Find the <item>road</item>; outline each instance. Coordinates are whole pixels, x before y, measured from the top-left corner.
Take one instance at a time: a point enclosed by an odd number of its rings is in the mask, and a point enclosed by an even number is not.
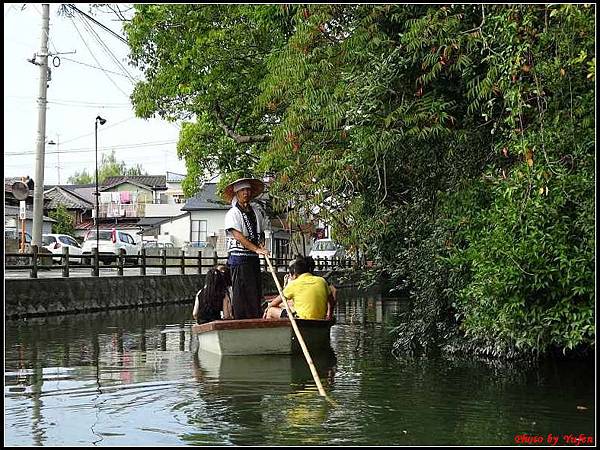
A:
[[[5,270],[4,279],[30,279],[30,269],[16,270]],[[38,278],[58,278],[62,277],[62,269],[60,267],[52,269],[38,269]],[[92,277],[90,268],[79,268],[75,266],[71,266],[69,272],[69,277]],[[118,276],[118,272],[116,267],[104,267],[100,265],[100,277],[114,276]],[[137,267],[124,267],[123,272],[123,276],[140,276],[140,269]],[[152,268],[148,267],[146,270],[146,275],[161,275],[161,268]],[[177,275],[181,274],[181,268],[167,268],[167,275]],[[185,274],[190,275],[197,274],[197,267],[186,267]],[[210,268],[203,268],[204,274]]]

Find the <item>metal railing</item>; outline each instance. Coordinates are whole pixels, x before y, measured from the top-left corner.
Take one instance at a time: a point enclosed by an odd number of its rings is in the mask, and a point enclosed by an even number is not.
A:
[[[139,268],[139,275],[146,276],[148,268],[161,268],[160,275],[167,275],[167,268],[180,268],[179,274],[190,273],[192,269],[198,274],[203,274],[202,270],[212,268],[219,264],[226,264],[227,255],[220,255],[215,251],[212,255],[204,254],[200,250],[196,256],[186,256],[184,249],[179,255],[167,255],[166,249],[160,249],[160,255],[149,255],[143,247],[139,255],[126,255],[124,249],[120,249],[119,254],[115,255],[103,253],[99,253],[97,248],[93,248],[93,253],[84,255],[69,255],[69,247],[64,246],[62,254],[40,253],[37,245],[32,245],[31,253],[5,253],[5,271],[12,271],[30,269],[29,278],[38,278],[39,270],[62,270],[61,277],[68,278],[72,267],[72,260],[79,260],[78,268],[90,269],[90,275],[94,277],[100,277],[100,261],[107,258],[114,259],[114,263],[104,264],[104,268],[117,268],[117,276],[123,276],[125,264],[129,262],[132,268]],[[345,268],[358,267],[357,260],[341,258],[324,259],[315,258],[315,268],[318,272]],[[271,257],[272,264],[277,272],[286,272],[289,264],[293,259],[288,257],[283,258]],[[43,259],[60,258],[60,264],[43,264]],[[261,271],[268,271],[265,260],[261,258]]]

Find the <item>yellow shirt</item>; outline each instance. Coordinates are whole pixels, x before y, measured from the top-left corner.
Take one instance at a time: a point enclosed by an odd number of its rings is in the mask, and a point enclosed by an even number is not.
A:
[[[294,301],[294,308],[300,319],[325,319],[327,311],[327,302],[329,291],[328,285],[324,278],[313,275],[309,273],[304,273],[291,281],[283,291],[284,296],[288,299]]]

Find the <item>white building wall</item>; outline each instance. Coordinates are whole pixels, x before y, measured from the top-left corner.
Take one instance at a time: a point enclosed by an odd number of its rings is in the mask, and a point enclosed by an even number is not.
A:
[[[145,217],[162,217],[177,216],[182,214],[181,208],[185,205],[183,204],[170,203],[166,204],[147,204],[145,207]],[[174,202],[172,198],[170,198],[170,202]]]
[[[212,232],[216,234],[220,231],[224,230],[224,222],[225,216],[228,210],[202,210],[200,211],[191,211],[191,220],[207,220],[207,232],[209,236]]]
[[[191,211],[191,220],[207,220],[207,246],[205,251],[211,252],[216,251],[220,255],[226,255],[225,238],[224,223],[225,216],[228,210],[202,210],[198,211]],[[190,224],[190,231],[191,229],[191,222]]]
[[[189,237],[191,228],[190,215],[188,214],[178,218],[171,219],[171,221],[160,224],[160,234],[167,234],[171,236],[171,240],[175,247],[183,247],[185,243],[189,241]]]
[[[183,195],[183,191],[180,182],[167,182],[166,185],[167,189],[164,193],[166,194],[167,200],[167,204],[172,205],[178,205],[180,208],[184,206],[185,202],[181,203],[176,203],[173,195]]]

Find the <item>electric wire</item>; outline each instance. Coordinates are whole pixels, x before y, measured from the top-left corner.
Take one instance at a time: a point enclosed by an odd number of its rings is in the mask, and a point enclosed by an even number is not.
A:
[[[73,10],[77,12],[82,16],[91,21],[95,23],[104,29],[127,45],[129,45],[126,39],[121,36],[95,19],[87,14],[80,10],[72,4],[65,5],[69,7]]]
[[[80,16],[81,21],[87,31],[96,41],[107,56],[113,60],[122,71],[131,81],[134,86],[136,81],[110,49],[104,42],[96,32],[93,28],[89,21],[85,21],[86,15],[83,20]]]
[[[144,147],[162,146],[169,144],[173,144],[177,142],[176,140],[167,140],[163,141],[156,141],[137,143],[132,144],[108,145],[103,146],[104,149],[110,148],[115,149],[136,149]],[[81,148],[62,149],[50,151],[46,151],[45,154],[66,154],[86,152],[92,152],[96,149],[87,147],[79,147]],[[35,154],[35,151],[13,152],[4,152],[4,155],[11,156],[17,156],[22,155]]]
[[[71,59],[72,58],[63,57],[62,59],[78,64],[92,68],[98,69],[104,71],[117,75],[128,78],[128,76],[118,72],[108,70],[101,67],[96,66]]]
[[[103,66],[102,65],[98,60],[88,45],[72,17],[70,17],[70,19],[74,26],[78,34],[86,47],[92,56],[93,58],[99,66]],[[115,87],[126,96],[129,97],[129,94],[122,90],[110,76],[103,68],[103,72]]]

